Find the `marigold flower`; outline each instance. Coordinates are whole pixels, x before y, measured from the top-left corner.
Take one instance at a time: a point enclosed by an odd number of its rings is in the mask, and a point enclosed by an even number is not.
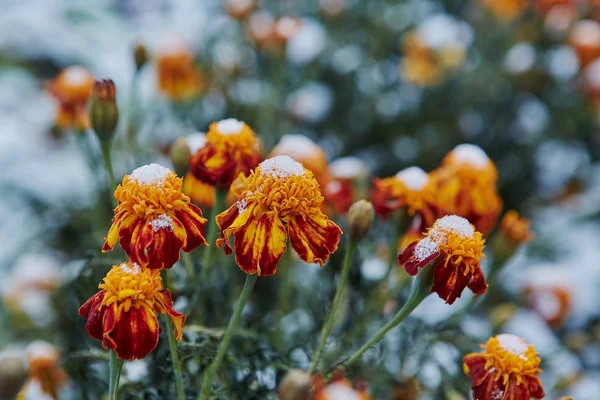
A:
[[[198,96],[204,88],[204,78],[202,73],[194,63],[193,55],[185,45],[180,44],[176,44],[158,54],[157,67],[157,83],[159,91],[172,100],[177,101],[184,101]]]
[[[212,123],[206,136],[206,144],[195,153],[190,159],[190,171],[197,179],[207,184],[227,189],[240,173],[247,175],[262,159],[260,142],[250,127],[241,121],[232,118]]]
[[[503,217],[500,225],[500,229],[504,237],[514,244],[518,244],[530,242],[535,236],[530,228],[530,222],[527,218],[521,217],[515,210],[509,210]]]
[[[410,167],[399,172],[393,177],[382,179],[375,179],[373,183],[373,188],[371,197],[376,211],[382,218],[386,218],[392,213],[403,208],[407,210],[408,215],[412,216],[417,213],[421,216],[424,226],[431,226],[435,219],[436,213],[434,201],[435,194],[433,188],[429,183],[429,178],[428,174],[418,167]]]
[[[284,44],[296,34],[300,28],[302,23],[297,17],[291,16],[283,16],[278,18],[274,25],[273,30],[273,35],[275,40],[283,44]]]
[[[289,236],[292,247],[303,261],[323,265],[332,253],[336,251],[341,233],[341,229],[320,210],[323,198],[312,172],[304,168],[301,164],[287,156],[278,156],[262,162],[244,181],[245,188],[240,198],[227,210],[216,216],[221,236],[216,242],[219,247],[225,245],[226,255],[235,252],[236,262],[245,273],[268,276],[275,274],[277,263],[286,251],[286,244]],[[234,248],[230,244],[230,239],[234,236]]]
[[[113,249],[117,240],[133,262],[150,269],[171,268],[179,259],[181,250],[188,252],[201,245],[207,245],[204,235],[207,220],[202,217],[202,211],[196,206],[190,203],[190,198],[182,193],[182,179],[177,177],[172,171],[157,164],[151,164],[135,169],[131,175],[126,175],[115,191],[115,197],[118,201],[111,227],[106,237],[102,251],[107,252]]]
[[[87,69],[81,66],[72,66],[62,70],[58,76],[50,82],[47,88],[49,92],[59,102],[59,110],[54,122],[59,128],[64,129],[74,128],[80,131],[84,131],[89,128],[89,122],[87,108],[87,104],[90,94],[95,82],[94,75]]]
[[[301,163],[306,168],[312,171],[319,183],[323,185],[327,171],[327,157],[325,151],[308,137],[303,135],[293,134],[289,134],[281,137],[280,141],[272,150],[269,157],[274,157],[280,155],[286,155]]]
[[[158,343],[159,333],[159,325],[156,314],[167,314],[172,321],[174,326],[175,336],[178,341],[182,339],[182,329],[186,317],[174,310],[171,295],[168,289],[163,290],[163,283],[158,270],[143,268],[131,261],[120,265],[113,266],[99,286],[101,290],[79,308],[79,315],[87,319],[86,328],[90,337],[101,341],[104,348],[115,351],[119,358],[127,360],[142,359],[155,349]]]
[[[546,283],[532,283],[524,288],[523,293],[526,299],[528,306],[534,310],[547,322],[550,327],[555,328],[561,327],[571,310],[572,300],[571,292],[566,286],[559,283],[550,284]]]
[[[314,400],[337,400],[344,399],[367,400],[371,399],[364,384],[359,384],[354,387],[351,382],[340,373],[335,373],[333,377],[329,383],[327,383],[319,376],[314,376],[313,397]]]
[[[233,18],[238,20],[242,20],[247,17],[250,12],[256,7],[256,0],[224,0],[224,7],[229,15]]]
[[[345,214],[354,202],[368,197],[368,185],[370,172],[368,166],[360,159],[356,157],[344,157],[335,160],[329,164],[327,171],[321,185],[326,204],[332,207],[335,212],[339,214]]]
[[[420,241],[413,242],[398,257],[400,264],[404,266],[409,275],[414,276],[418,273],[419,268],[423,268],[433,261],[433,276],[434,280],[431,292],[435,292],[450,305],[462,294],[467,285],[476,295],[482,294],[488,289],[479,263],[484,256],[483,250],[485,242],[481,233],[476,231],[474,226],[465,219],[455,215],[439,218]]]
[[[575,51],[578,57],[580,66],[582,69],[600,56],[600,23],[589,19],[587,20],[581,20],[576,22],[569,35],[569,42]]]
[[[68,376],[64,370],[60,365],[60,354],[57,348],[45,341],[33,341],[27,348],[27,356],[29,364],[29,376],[25,385],[17,396],[17,400],[26,400],[44,394],[56,400],[61,398],[60,394],[62,390],[68,382]],[[32,393],[35,389],[38,393]]]
[[[264,9],[259,11],[255,11],[250,14],[246,27],[247,33],[251,39],[255,42],[257,46],[265,48],[274,45],[274,32],[275,20],[272,14]]]
[[[523,14],[529,4],[529,0],[482,0],[482,2],[490,11],[495,17],[501,20],[506,21],[510,21],[515,19]]]
[[[484,400],[527,400],[531,398],[540,399],[544,397],[544,393],[538,373],[542,372],[539,366],[541,361],[536,352],[534,346],[526,344],[522,338],[509,334],[501,334],[489,339],[485,345],[480,346],[485,350],[480,353],[472,353],[464,356],[464,371],[472,380],[473,398]]]
[[[441,167],[433,171],[429,175],[436,192],[437,203],[443,215],[454,214],[468,219],[481,232],[486,235],[493,229],[502,207],[502,201],[498,195],[496,186],[497,180],[497,171],[495,166],[482,149],[477,146],[469,144],[462,144],[457,146],[445,157]]]

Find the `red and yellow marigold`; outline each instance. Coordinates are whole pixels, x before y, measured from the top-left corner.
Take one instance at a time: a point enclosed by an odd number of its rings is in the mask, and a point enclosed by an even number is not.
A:
[[[68,376],[60,364],[60,354],[57,348],[48,342],[39,340],[30,343],[26,350],[29,367],[29,375],[25,384],[17,396],[15,400],[26,400],[44,395],[56,400],[61,399],[61,393],[69,381]]]
[[[152,269],[171,268],[179,259],[181,250],[188,252],[201,245],[207,245],[204,235],[207,220],[203,218],[201,210],[190,202],[190,198],[182,193],[182,179],[177,177],[172,171],[157,164],[151,164],[135,169],[131,175],[126,175],[115,191],[115,197],[118,201],[110,229],[106,237],[102,252],[111,251],[118,241],[129,257],[131,261],[143,267]]]
[[[313,377],[314,384],[313,387],[313,400],[339,400],[343,399],[362,400],[370,400],[371,398],[368,393],[366,386],[362,384],[354,385],[340,373],[334,373],[333,377],[329,383],[326,383],[324,379],[319,376]]]
[[[496,167],[483,150],[477,146],[469,144],[463,144],[456,147],[445,157],[441,167],[429,173],[436,195],[436,200],[442,215],[454,214],[465,218],[475,225],[476,229],[485,235],[489,234],[495,225],[502,208],[502,202],[497,192],[497,181],[498,177]]]
[[[232,182],[242,173],[247,176],[250,172],[262,159],[261,143],[249,126],[241,121],[232,118],[212,123],[206,136],[206,144],[190,157],[190,171],[196,179],[213,186],[228,189]]]
[[[531,224],[529,219],[520,216],[518,212],[514,210],[510,210],[502,217],[500,225],[500,230],[505,239],[511,243],[516,245],[518,244],[527,243],[534,239],[535,236],[531,230],[530,226]]]
[[[413,242],[398,257],[400,264],[404,266],[409,275],[414,276],[418,273],[419,268],[422,268],[433,262],[433,285],[430,291],[436,293],[449,304],[453,303],[462,293],[467,286],[477,295],[482,294],[488,289],[479,263],[484,256],[483,250],[485,242],[481,233],[476,231],[474,226],[465,219],[455,215],[451,215],[438,219],[421,240]]]
[[[142,359],[155,349],[158,343],[160,329],[156,314],[167,314],[173,322],[176,340],[182,340],[182,328],[185,321],[185,316],[175,311],[169,290],[163,290],[163,283],[158,270],[143,268],[136,264],[128,262],[113,266],[99,286],[101,290],[87,301],[79,310],[79,315],[87,319],[86,328],[91,337],[101,341],[104,348],[115,351],[119,358],[127,360]]]
[[[321,179],[320,184],[325,201],[326,206],[339,214],[345,214],[351,205],[358,200],[367,198],[370,171],[366,163],[359,158],[350,156],[339,158],[330,163],[325,174]]]
[[[531,398],[542,399],[545,395],[538,374],[542,371],[539,367],[541,360],[535,350],[534,346],[526,344],[522,338],[509,334],[501,334],[489,339],[487,343],[481,346],[484,350],[480,353],[472,353],[464,356],[464,372],[472,379],[473,398],[477,400],[527,400]]]
[[[272,150],[269,157],[273,157],[281,155],[286,155],[301,163],[306,168],[312,172],[317,180],[321,185],[325,182],[327,174],[327,157],[325,151],[318,145],[306,136],[297,134],[289,134],[281,137],[280,141]]]
[[[279,156],[264,160],[243,182],[244,188],[239,199],[227,210],[217,216],[217,221],[221,236],[216,242],[219,247],[224,245],[226,254],[235,253],[236,262],[245,273],[267,276],[275,274],[277,264],[285,252],[288,238],[292,247],[303,261],[323,265],[332,253],[336,251],[341,233],[340,228],[323,213],[320,208],[323,198],[312,172],[304,168],[301,164],[287,156]],[[233,248],[230,242],[232,236],[234,240]]]
[[[193,55],[185,45],[179,43],[170,46],[159,53],[157,61],[157,84],[160,92],[173,101],[183,101],[191,99],[199,95],[205,87],[203,75],[199,68],[195,65]]]
[[[547,323],[551,327],[555,329],[561,327],[570,313],[572,305],[572,293],[567,284],[562,284],[558,282],[552,283],[534,282],[524,288],[523,293],[528,306],[541,316]]]
[[[59,109],[55,119],[55,125],[62,129],[69,129],[73,128],[83,132],[90,127],[87,109],[87,104],[90,94],[95,82],[94,75],[87,69],[81,66],[72,66],[62,70],[58,76],[48,84],[47,88],[50,94],[58,101]]]

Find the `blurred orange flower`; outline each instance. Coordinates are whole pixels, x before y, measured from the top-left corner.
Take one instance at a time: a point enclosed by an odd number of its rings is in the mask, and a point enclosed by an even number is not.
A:
[[[569,42],[577,54],[579,60],[580,68],[584,68],[589,64],[600,56],[600,24],[599,22],[589,19],[587,20],[581,20],[576,22],[569,35]]]
[[[262,159],[261,143],[250,127],[241,121],[232,118],[212,123],[206,136],[206,144],[190,157],[190,171],[196,179],[213,186],[228,189],[232,182],[242,173],[247,176],[253,168],[257,166]]]
[[[451,215],[438,219],[421,240],[413,242],[399,255],[398,259],[409,275],[415,276],[420,268],[426,267],[429,263],[433,262],[433,285],[430,291],[436,293],[449,304],[453,303],[462,293],[467,286],[477,295],[482,294],[488,289],[479,263],[484,256],[483,250],[485,242],[481,233],[476,231],[474,226],[465,219],[455,215]]]
[[[490,233],[496,223],[502,207],[502,202],[497,192],[497,181],[498,177],[496,167],[483,150],[477,146],[469,144],[462,144],[454,148],[444,159],[441,167],[433,171],[429,175],[436,192],[436,199],[441,211],[441,215],[454,214],[465,218],[475,225],[476,229],[486,235]]]
[[[69,380],[68,376],[64,370],[60,365],[60,354],[57,348],[45,341],[34,341],[28,346],[26,351],[29,365],[29,376],[27,381],[22,389],[17,396],[15,400],[26,400],[39,397],[42,393],[32,393],[34,390],[34,386],[38,386],[35,391],[39,391],[55,400],[59,400],[61,389],[66,385]]]
[[[482,0],[482,2],[490,11],[495,17],[501,20],[505,21],[509,21],[513,20],[522,15],[527,8],[529,4],[529,0]]]
[[[58,76],[47,85],[47,91],[59,102],[59,110],[56,116],[55,121],[56,126],[62,129],[75,129],[82,132],[90,127],[87,109],[87,104],[90,94],[95,82],[94,75],[87,69],[81,66],[72,66],[62,70]]]
[[[286,155],[301,163],[306,168],[313,172],[314,176],[320,184],[323,184],[327,171],[327,157],[325,151],[318,145],[305,135],[289,134],[281,137],[280,141],[272,150],[269,157],[273,157],[281,155]]]
[[[336,251],[341,233],[340,228],[323,213],[320,208],[323,198],[312,172],[304,168],[301,164],[287,156],[279,156],[265,160],[243,181],[244,189],[240,198],[227,210],[216,216],[221,236],[216,242],[219,247],[224,245],[226,254],[235,253],[236,262],[245,273],[268,276],[275,274],[277,264],[285,252],[288,238],[292,247],[303,261],[323,265],[332,253]],[[231,247],[230,240],[234,236],[234,248]]]
[[[365,162],[358,158],[352,156],[339,158],[330,163],[320,183],[323,195],[325,199],[326,205],[331,207],[337,214],[345,214],[353,203],[359,200],[368,198],[368,187],[370,171]]]
[[[161,52],[158,56],[157,63],[157,83],[159,91],[173,101],[183,101],[188,100],[197,96],[203,91],[205,83],[203,75],[199,68],[194,64],[194,59],[192,53],[183,45],[179,44]]]
[[[533,283],[525,287],[523,293],[526,299],[528,306],[537,312],[548,324],[552,328],[559,328],[563,324],[571,309],[572,301],[571,291],[567,287],[557,283],[552,285],[544,284],[537,284]]]
[[[480,353],[472,353],[464,356],[464,372],[472,379],[473,398],[481,399],[523,400],[532,398],[541,399],[545,396],[538,374],[543,371],[538,367],[541,361],[532,345],[528,345],[519,337],[508,334],[501,334],[489,339],[485,345],[480,346],[485,350]]]
[[[131,175],[126,175],[115,191],[115,197],[118,201],[111,227],[106,237],[102,251],[106,252],[113,249],[118,239],[120,244],[132,261],[143,267],[152,269],[171,268],[179,259],[181,250],[188,252],[201,245],[207,245],[204,235],[207,220],[202,217],[202,211],[196,206],[190,203],[190,198],[182,193],[182,179],[177,177],[172,171],[157,164],[151,164],[135,169]]]
[[[514,244],[518,244],[530,242],[535,236],[530,228],[530,221],[526,218],[522,217],[514,210],[509,210],[502,218],[500,226],[500,230],[503,236],[510,242]]]
[[[336,372],[329,383],[326,383],[322,377],[318,376],[313,377],[314,384],[313,389],[313,400],[339,400],[344,399],[371,400],[366,388],[363,384],[356,385],[354,388],[350,381],[344,377],[342,373]]]
[[[91,337],[101,341],[104,348],[115,351],[119,358],[127,360],[142,359],[155,349],[158,343],[160,329],[156,314],[167,314],[173,322],[176,340],[181,340],[183,325],[186,317],[173,309],[173,303],[169,290],[163,290],[163,283],[160,275],[160,271],[143,268],[136,264],[129,262],[113,266],[99,286],[101,290],[87,301],[79,310],[79,315],[87,319],[86,328]]]

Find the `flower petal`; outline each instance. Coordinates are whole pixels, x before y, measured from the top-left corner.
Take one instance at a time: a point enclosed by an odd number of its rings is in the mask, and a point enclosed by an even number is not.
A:
[[[472,278],[468,285],[469,289],[474,293],[476,297],[486,292],[488,285],[486,282],[481,268],[477,268],[474,273]]]
[[[156,310],[155,311],[161,314],[167,314],[170,318],[174,326],[174,331],[176,340],[179,341],[182,339],[182,332],[186,317],[185,315],[179,313],[173,309],[173,303],[170,291],[167,289],[162,291],[156,299],[157,301],[155,306]]]
[[[501,384],[502,380],[495,381],[493,375],[494,374],[488,374],[484,381],[479,385],[475,386],[474,383],[472,387],[473,391],[473,400],[490,400],[494,398],[498,394],[502,395],[504,393],[504,389]],[[501,396],[496,398],[502,398]]]
[[[530,396],[536,399],[541,399],[545,397],[545,394],[540,380],[539,377],[535,376],[525,376],[524,379],[528,387],[530,394]]]
[[[460,264],[450,261],[446,263],[440,261],[434,268],[434,282],[431,291],[436,293],[449,304],[453,304],[455,300],[459,297],[467,286],[471,279],[471,274],[464,275],[461,271]]]
[[[408,274],[412,276],[417,275],[419,268],[423,268],[427,266],[430,262],[434,260],[440,255],[439,250],[433,253],[424,259],[422,260],[417,259],[414,254],[415,249],[418,244],[420,240],[417,240],[408,245],[398,256],[398,260],[399,264],[403,266]]]
[[[183,249],[183,251],[188,252],[199,246],[206,246],[207,244],[205,237],[205,230],[207,222],[207,219],[203,218],[201,210],[196,206],[190,203],[187,208],[188,209],[176,211],[175,214],[176,218],[180,221],[184,228],[186,233],[185,242]]]
[[[87,319],[86,325],[86,329],[91,338],[98,340],[102,340],[102,319],[101,304],[105,294],[105,290],[102,290],[94,295],[81,306],[78,311],[79,315]]]
[[[118,311],[113,323],[108,320],[106,328],[113,328],[104,333],[105,339],[111,339],[103,341],[103,345],[108,344],[107,348],[113,349],[121,359],[127,360],[142,359],[155,349],[158,343],[159,331],[158,321],[153,311],[147,306],[143,305],[138,307],[132,307],[126,312],[123,310]]]
[[[504,395],[503,400],[530,400],[530,394],[528,388],[526,384],[522,382],[522,385],[517,385],[515,379],[509,379]]]
[[[488,370],[485,370],[486,358],[479,354],[469,354],[464,357],[463,369],[466,375],[467,375],[472,379],[472,383],[473,387],[481,385],[488,376]]]
[[[105,240],[102,250],[103,252],[107,252],[113,249],[120,235],[120,230],[124,227],[130,226],[135,223],[138,218],[134,214],[126,217],[126,211],[121,211],[113,218],[111,227],[110,227]]]
[[[269,276],[275,274],[277,264],[286,250],[287,234],[283,225],[277,214],[247,209],[243,211],[228,230],[234,230],[234,245],[237,265],[247,274],[253,274],[257,273],[262,276]],[[247,221],[241,228],[237,228],[238,221],[242,220],[246,217]],[[247,213],[253,215],[249,217],[243,216]]]
[[[217,215],[216,220],[219,230],[220,239],[219,237],[216,243],[219,249],[224,243],[225,247],[224,251],[227,255],[231,254],[233,250],[230,244],[231,235],[245,225],[250,217],[254,212],[255,206],[246,208],[240,215],[240,202],[238,201],[233,204],[229,209]]]
[[[309,263],[319,263],[322,267],[331,254],[337,250],[340,237],[342,233],[341,229],[323,213],[320,210],[316,209],[306,216],[292,216],[288,224],[289,235],[291,244],[294,249],[303,260]]]

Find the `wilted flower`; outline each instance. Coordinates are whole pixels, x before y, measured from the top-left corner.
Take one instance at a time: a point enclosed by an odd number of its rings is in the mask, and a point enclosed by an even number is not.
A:
[[[106,237],[102,252],[112,251],[118,239],[121,246],[133,262],[143,267],[152,269],[171,268],[179,259],[181,250],[188,252],[201,245],[207,245],[204,235],[207,220],[203,218],[201,210],[190,202],[190,198],[182,193],[182,179],[177,177],[172,171],[157,164],[151,164],[135,169],[131,175],[126,175],[114,194],[118,202],[111,227]]]
[[[307,136],[294,134],[289,134],[281,137],[280,141],[272,150],[269,157],[273,157],[281,155],[286,155],[301,163],[306,168],[310,170],[314,174],[316,179],[322,184],[327,173],[327,157],[324,150]]]
[[[323,265],[332,253],[336,251],[341,233],[340,228],[325,215],[320,209],[323,198],[312,172],[304,168],[301,164],[287,156],[279,156],[263,161],[243,182],[245,188],[240,198],[227,210],[217,216],[217,222],[222,237],[217,240],[218,247],[225,245],[226,254],[235,253],[237,263],[245,273],[268,276],[275,274],[277,264],[285,252],[288,238],[294,250],[304,261]],[[234,236],[234,248],[231,247],[230,240]]]
[[[29,364],[29,376],[27,382],[21,391],[17,396],[16,400],[26,400],[36,398],[40,398],[36,396],[46,395],[56,400],[62,399],[61,393],[67,385],[69,379],[65,371],[60,365],[60,354],[57,348],[45,341],[33,341],[27,348],[27,356]]]
[[[561,327],[571,310],[572,300],[571,292],[566,285],[563,285],[557,282],[553,284],[543,283],[537,283],[535,281],[525,287],[523,291],[528,306],[534,310],[553,328]]]
[[[314,377],[313,398],[315,400],[339,400],[344,399],[367,400],[371,399],[364,384],[359,384],[353,387],[352,383],[340,373],[335,373],[334,376],[328,384],[319,376]]]
[[[423,268],[433,261],[433,285],[430,292],[435,292],[450,305],[462,294],[467,285],[476,295],[482,294],[488,289],[479,263],[483,257],[484,240],[481,233],[476,231],[474,226],[465,219],[455,215],[451,215],[438,219],[421,240],[412,243],[399,255],[398,259],[409,275],[414,276],[418,273],[419,268]]]
[[[55,120],[55,125],[62,129],[69,129],[73,128],[79,131],[85,131],[89,126],[89,122],[87,108],[87,103],[95,81],[94,76],[89,70],[81,66],[72,66],[62,70],[58,76],[50,82],[47,88],[50,94],[58,100],[59,106],[59,110]]]
[[[373,183],[372,198],[373,204],[378,215],[385,219],[392,213],[399,210],[404,209],[408,215],[413,216],[418,213],[421,218],[423,227],[431,226],[435,220],[436,212],[434,199],[435,193],[432,186],[428,185],[430,176],[421,169],[417,167],[410,167],[399,172],[393,177],[382,179],[375,179]]]
[[[534,346],[526,344],[522,338],[509,334],[501,334],[489,339],[487,343],[481,346],[485,351],[478,353],[472,353],[464,356],[464,372],[472,379],[473,399],[482,399],[523,400],[532,398],[541,399],[545,396],[538,374],[542,370],[538,367],[541,361],[536,352]]]
[[[506,21],[510,21],[515,19],[524,13],[527,8],[529,4],[529,0],[482,0],[482,2],[490,11],[495,17],[501,20]]]
[[[131,261],[120,265],[113,266],[99,286],[101,290],[87,301],[79,310],[79,315],[87,319],[86,328],[91,337],[101,341],[104,348],[115,351],[119,358],[127,360],[140,359],[145,357],[157,347],[160,330],[156,314],[166,314],[173,322],[176,340],[182,340],[182,328],[186,317],[174,310],[171,295],[168,289],[163,290],[163,283],[158,270],[143,268]]]
[[[190,172],[199,180],[213,186],[228,189],[232,182],[242,173],[247,176],[250,172],[262,159],[260,142],[250,127],[241,121],[232,118],[212,123],[206,136],[206,143],[190,159]]]
[[[159,91],[174,101],[184,101],[198,96],[204,88],[204,79],[201,71],[194,63],[193,55],[184,45],[176,44],[158,54],[157,71],[158,87]]]
[[[462,144],[454,148],[444,159],[441,167],[433,171],[429,175],[436,192],[437,205],[441,208],[442,215],[453,214],[466,218],[481,232],[486,235],[492,231],[502,207],[502,201],[498,195],[496,186],[498,177],[496,167],[483,150],[477,146],[469,144]]]
[[[534,239],[534,235],[530,228],[530,221],[526,218],[522,217],[514,210],[510,210],[502,218],[500,226],[500,232],[508,241],[515,245],[529,242]]]

